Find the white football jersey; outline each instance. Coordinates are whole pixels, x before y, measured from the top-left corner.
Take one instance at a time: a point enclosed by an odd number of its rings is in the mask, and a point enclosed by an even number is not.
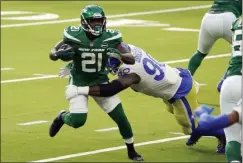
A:
[[[159,97],[168,100],[172,98],[175,94],[180,86],[182,79],[179,74],[180,72],[178,69],[174,68],[162,63],[160,63],[153,58],[143,50],[139,48],[129,44],[129,46],[131,49],[132,53],[134,56],[136,61],[134,65],[132,65],[122,64],[120,68],[119,69],[118,75],[120,76],[132,73],[135,73],[140,76],[141,80],[139,84],[134,84],[130,87],[138,92],[140,92],[150,96]]]

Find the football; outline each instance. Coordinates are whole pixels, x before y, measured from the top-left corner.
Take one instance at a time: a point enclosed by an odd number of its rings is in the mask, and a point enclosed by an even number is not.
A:
[[[58,58],[62,60],[63,61],[70,61],[72,60],[75,53],[75,51],[73,47],[71,45],[67,44],[64,44],[61,46],[60,47],[56,53],[58,56]]]

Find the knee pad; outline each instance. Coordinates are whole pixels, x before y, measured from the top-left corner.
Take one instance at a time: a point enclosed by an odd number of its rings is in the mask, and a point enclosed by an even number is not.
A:
[[[87,117],[87,114],[83,114],[83,113],[78,114],[72,113],[71,116],[71,124],[73,128],[78,128],[84,125],[86,121]]]

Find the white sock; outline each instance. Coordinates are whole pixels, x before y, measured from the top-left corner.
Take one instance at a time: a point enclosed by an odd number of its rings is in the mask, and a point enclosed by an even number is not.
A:
[[[133,137],[132,137],[128,139],[124,139],[126,144],[132,144],[134,141]]]

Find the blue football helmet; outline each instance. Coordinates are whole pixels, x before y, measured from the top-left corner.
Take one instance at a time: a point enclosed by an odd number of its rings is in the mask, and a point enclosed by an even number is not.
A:
[[[112,75],[116,75],[118,72],[119,68],[122,64],[123,62],[119,59],[114,57],[110,57],[109,56],[108,61],[106,65],[106,67],[108,70]]]

